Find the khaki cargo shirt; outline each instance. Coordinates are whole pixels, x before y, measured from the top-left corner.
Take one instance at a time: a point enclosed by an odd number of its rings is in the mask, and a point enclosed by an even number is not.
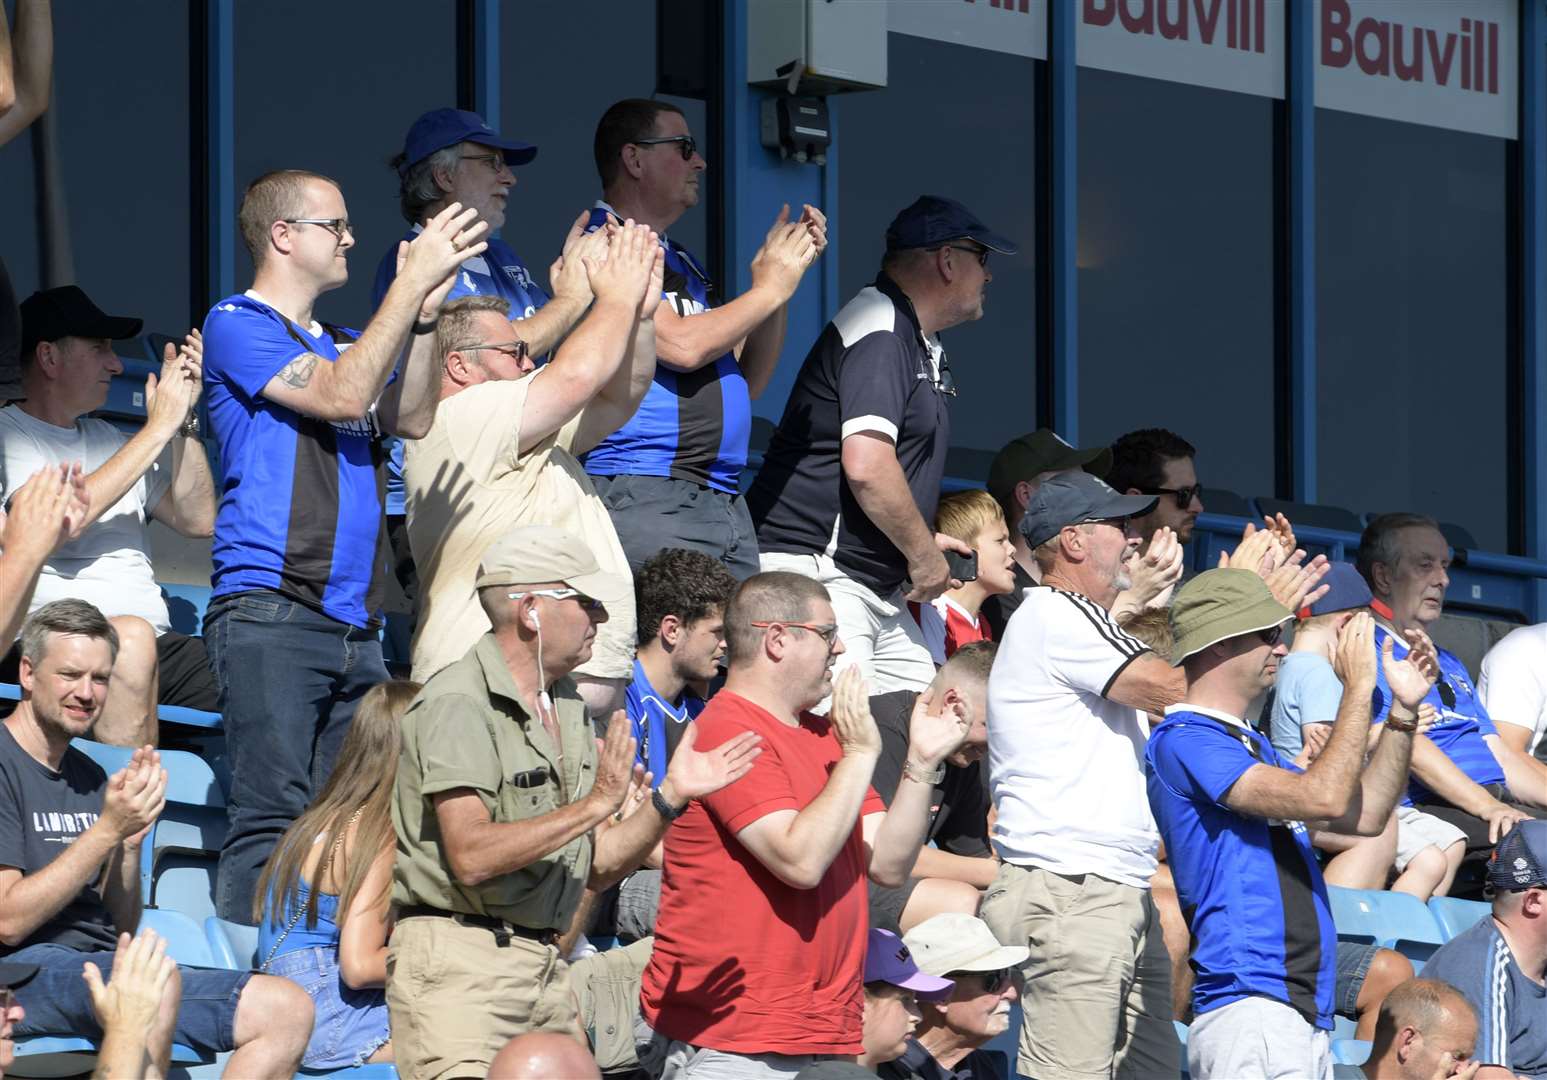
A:
[[[392,804],[396,849],[392,900],[399,905],[426,905],[446,910],[495,917],[530,929],[567,929],[578,903],[593,860],[590,834],[585,834],[524,868],[469,887],[456,882],[451,874],[432,800],[436,793],[462,787],[476,792],[494,823],[511,823],[536,818],[588,794],[594,783],[598,756],[591,726],[574,683],[567,677],[550,686],[562,742],[562,757],[538,717],[528,715],[492,633],[485,634],[462,659],[433,676],[403,717],[402,747]]]

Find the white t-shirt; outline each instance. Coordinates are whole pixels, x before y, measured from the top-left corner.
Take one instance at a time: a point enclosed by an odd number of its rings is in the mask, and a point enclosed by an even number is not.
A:
[[[1534,754],[1542,752],[1547,730],[1547,622],[1512,630],[1490,650],[1482,662],[1477,688],[1480,699],[1494,724],[1509,724],[1525,728],[1533,733],[1527,741],[1527,752]]]
[[[158,635],[169,630],[168,611],[153,572],[145,529],[147,516],[171,485],[171,462],[169,448],[123,497],[75,540],[55,551],[45,563],[33,596],[30,611],[56,599],[75,598],[91,602],[107,616],[136,615],[151,623]],[[83,416],[72,428],[61,428],[28,415],[16,404],[0,410],[0,499],[8,506],[13,495],[31,476],[46,466],[81,462],[86,474],[96,471],[127,442],[127,436],[104,420]]]
[[[1123,670],[1148,647],[1122,630],[1106,611],[1087,597],[1044,586],[1033,586],[1011,618],[991,672],[988,689],[988,738],[992,798],[997,811],[993,840],[1002,859],[1066,874],[1092,873],[1116,882],[1146,889],[1156,868],[1159,836],[1147,797],[1144,767],[1145,735],[1136,710],[1103,697]]]

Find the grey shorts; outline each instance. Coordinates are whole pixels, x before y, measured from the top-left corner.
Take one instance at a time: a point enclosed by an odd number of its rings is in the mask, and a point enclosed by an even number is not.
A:
[[[1193,1080],[1331,1080],[1333,1073],[1329,1033],[1312,1025],[1286,1003],[1253,995],[1201,1014],[1190,1026],[1187,1045],[1188,1071]]]
[[[1434,846],[1442,853],[1454,843],[1466,841],[1466,834],[1459,828],[1431,814],[1426,813],[1412,806],[1397,807],[1398,835],[1394,865],[1398,873],[1402,872],[1413,859],[1427,847]]]
[[[919,879],[910,877],[902,887],[887,887],[868,881],[869,927],[873,929],[884,929],[901,936],[900,919],[907,903],[917,886]]]

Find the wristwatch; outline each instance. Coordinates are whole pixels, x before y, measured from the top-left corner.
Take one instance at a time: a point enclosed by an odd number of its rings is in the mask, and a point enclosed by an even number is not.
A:
[[[193,410],[190,410],[178,433],[181,436],[187,438],[197,438],[200,432],[200,425],[197,412]]]
[[[681,808],[673,808],[660,793],[659,789],[652,791],[651,804],[664,821],[669,823],[677,819],[686,811],[689,804],[685,803]]]
[[[932,771],[925,771],[924,767],[916,763],[910,758],[905,759],[902,772],[904,776],[917,782],[932,786],[941,782],[945,772],[944,762],[939,763]]]

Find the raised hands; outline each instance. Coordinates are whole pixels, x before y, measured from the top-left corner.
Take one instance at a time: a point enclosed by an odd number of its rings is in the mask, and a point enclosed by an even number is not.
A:
[[[867,682],[856,665],[850,665],[839,674],[833,686],[829,716],[834,735],[844,756],[869,754],[876,757],[882,751],[881,738],[868,704],[869,694]]]
[[[1303,563],[1305,553],[1297,548],[1288,558],[1263,578],[1274,598],[1291,611],[1295,612],[1321,598],[1328,590],[1329,586],[1318,585],[1328,571],[1330,564],[1324,555],[1319,555],[1307,563]]]
[[[1370,613],[1361,611],[1352,616],[1339,630],[1333,660],[1334,671],[1347,692],[1360,692],[1369,693],[1374,687],[1376,680],[1374,641],[1374,622]]]
[[[1388,634],[1383,641],[1381,651],[1382,668],[1395,701],[1415,712],[1439,678],[1440,672],[1437,650],[1430,639],[1420,629],[1406,630],[1404,634],[1410,648],[1406,656],[1400,660],[1394,658],[1394,641]]]
[[[826,241],[826,223],[820,212],[810,207],[804,208],[800,220],[789,221],[789,206],[785,203],[751,263],[750,268],[753,286],[772,289],[785,300],[793,296],[804,273],[820,252]]]
[[[85,486],[82,465],[77,463],[45,466],[28,479],[12,496],[9,514],[0,509],[0,552],[21,556],[26,553],[40,563],[60,545],[78,537],[83,529],[89,506],[89,495]]]
[[[616,226],[609,224],[590,232],[585,231],[591,213],[587,211],[581,213],[567,234],[559,256],[550,267],[549,275],[554,297],[568,299],[583,306],[591,301],[593,294],[583,259],[588,257],[598,264],[605,260],[610,236],[616,232]]]
[[[1129,590],[1141,608],[1162,608],[1168,603],[1172,591],[1182,574],[1184,565],[1183,548],[1174,531],[1167,526],[1162,526],[1152,537],[1146,550],[1141,555],[1137,550],[1128,558],[1127,567],[1131,582]]]
[[[603,811],[600,817],[612,814],[624,807],[632,785],[643,784],[645,780],[645,770],[635,762],[637,741],[633,738],[629,721],[621,709],[614,712],[604,740],[598,740],[599,758],[595,782],[588,796]]]
[[[90,992],[93,1007],[101,1027],[108,1032],[121,1030],[143,1038],[155,1023],[166,988],[178,966],[165,952],[166,942],[153,930],[147,929],[132,939],[128,933],[120,933],[109,981],[104,982],[100,969],[92,962],[85,962],[82,976]]]
[[[931,769],[955,752],[965,740],[971,727],[970,707],[964,700],[945,703],[938,713],[931,714],[929,708],[932,703],[933,689],[926,688],[917,699],[910,718],[908,757]]]
[[[650,291],[657,266],[663,256],[656,233],[646,225],[636,225],[630,218],[609,238],[605,260],[600,261],[589,255],[581,256],[590,286],[598,302],[624,305],[638,312],[648,298],[652,309],[658,303],[660,288]]]
[[[681,738],[670,760],[662,787],[662,795],[669,803],[678,804],[718,791],[744,776],[761,753],[762,737],[754,732],[743,732],[709,751],[696,750],[697,724],[690,722],[683,731]]]
[[[483,253],[487,247],[488,222],[479,220],[476,208],[463,208],[460,203],[453,202],[427,222],[424,228],[413,241],[400,243],[398,251],[398,277],[408,280],[422,297],[419,316],[422,321],[431,321],[438,316],[440,306],[454,283],[457,270],[463,261]]]
[[[100,820],[129,849],[137,848],[165,806],[167,774],[161,766],[159,753],[151,746],[147,745],[134,751],[129,763],[108,778]]]
[[[169,341],[164,347],[160,379],[153,373],[147,376],[145,392],[146,396],[147,424],[175,431],[182,426],[199,397],[202,387],[202,333],[197,329],[191,329],[181,345]]]

